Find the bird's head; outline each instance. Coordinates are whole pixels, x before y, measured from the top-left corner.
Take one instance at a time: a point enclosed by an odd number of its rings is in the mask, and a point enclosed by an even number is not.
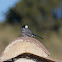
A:
[[[28,25],[24,25],[24,26],[21,27],[23,28],[28,28]]]

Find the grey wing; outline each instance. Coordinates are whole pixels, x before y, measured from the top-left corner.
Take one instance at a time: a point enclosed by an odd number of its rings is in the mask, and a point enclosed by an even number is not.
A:
[[[25,36],[32,37],[32,33],[33,34],[29,29],[23,28],[22,29],[22,34]]]

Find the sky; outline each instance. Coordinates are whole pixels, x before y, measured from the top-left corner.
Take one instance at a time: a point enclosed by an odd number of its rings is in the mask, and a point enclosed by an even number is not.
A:
[[[5,19],[5,13],[8,13],[6,12],[10,9],[8,8],[14,7],[16,3],[20,1],[21,0],[0,0],[0,22],[3,22]]]

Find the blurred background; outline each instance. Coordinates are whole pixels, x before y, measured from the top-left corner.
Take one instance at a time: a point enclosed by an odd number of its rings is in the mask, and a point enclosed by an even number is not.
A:
[[[21,27],[24,25],[28,25],[30,30],[37,35],[43,37],[44,39],[42,40],[39,38],[34,37],[37,39],[41,42],[42,42],[43,45],[48,49],[51,54],[50,56],[56,59],[62,60],[62,0],[0,0],[0,55],[2,54],[2,50],[3,52],[5,48],[8,44],[8,43],[17,38],[22,36],[21,33]]]

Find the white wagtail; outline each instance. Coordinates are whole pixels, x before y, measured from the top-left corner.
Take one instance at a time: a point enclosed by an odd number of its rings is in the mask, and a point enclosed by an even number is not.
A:
[[[33,32],[28,29],[28,25],[26,25],[22,27],[22,31],[21,32],[23,36],[31,37],[35,36],[40,38],[43,39],[43,38],[36,35],[32,33]]]

